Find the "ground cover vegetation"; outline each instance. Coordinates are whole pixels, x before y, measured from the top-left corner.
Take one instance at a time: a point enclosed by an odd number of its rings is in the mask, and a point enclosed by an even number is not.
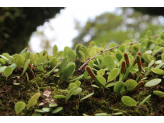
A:
[[[164,111],[164,84],[163,80],[164,70],[164,32],[157,32],[157,34],[152,36],[151,30],[148,30],[146,34],[139,41],[127,40],[120,44],[113,43],[99,47],[98,47],[94,41],[90,42],[88,47],[84,46],[81,44],[77,44],[74,50],[66,46],[63,51],[58,51],[56,44],[53,48],[53,55],[49,55],[46,50],[39,53],[31,53],[27,51],[27,47],[23,49],[20,53],[11,55],[8,53],[1,53],[0,58],[0,115],[21,116],[98,116],[107,116],[122,115],[128,116],[132,115],[134,116],[139,115],[143,116],[148,115],[148,116],[163,115]]]

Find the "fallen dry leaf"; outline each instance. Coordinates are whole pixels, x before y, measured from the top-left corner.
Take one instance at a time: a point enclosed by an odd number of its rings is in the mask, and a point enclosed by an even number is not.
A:
[[[51,91],[45,90],[43,94],[44,96],[49,97],[51,93]]]

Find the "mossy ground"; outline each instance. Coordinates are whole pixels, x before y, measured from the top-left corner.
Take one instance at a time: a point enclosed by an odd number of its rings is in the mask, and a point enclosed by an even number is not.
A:
[[[49,77],[42,77],[48,72],[39,70],[35,68],[34,69],[35,78],[27,82],[27,77],[25,73],[21,78],[16,76],[20,76],[22,71],[19,69],[14,70],[13,74],[7,78],[6,82],[6,77],[1,74],[0,77],[0,116],[16,116],[14,108],[15,103],[19,101],[23,101],[27,104],[30,97],[39,91],[41,95],[36,105],[27,110],[27,109],[23,110],[19,115],[31,116],[34,112],[35,109],[42,109],[42,107],[48,107],[48,103],[43,106],[39,106],[39,103],[45,102],[45,98],[42,93],[46,90],[52,91],[50,99],[55,99],[56,103],[57,101],[58,106],[62,106],[64,108],[61,112],[54,114],[49,113],[45,113],[44,115],[57,116],[82,116],[83,114],[92,115],[103,112],[113,115],[113,113],[121,112],[126,116],[159,116],[164,114],[164,99],[157,96],[153,95],[153,90],[159,90],[164,91],[164,85],[162,81],[159,85],[150,88],[140,87],[137,91],[133,92],[128,92],[121,94],[117,94],[113,92],[113,88],[105,89],[104,90],[100,88],[95,88],[91,86],[91,79],[85,80],[86,81],[81,81],[82,85],[80,86],[83,90],[83,91],[87,90],[91,93],[94,92],[94,95],[91,97],[79,102],[79,95],[73,96],[72,95],[66,104],[65,99],[56,99],[53,97],[57,94],[61,94],[57,89],[65,89],[68,87],[69,83],[65,81],[61,82],[58,80],[61,78],[54,76],[56,75],[52,73]],[[137,106],[132,106],[132,107],[124,105],[121,100],[122,95],[130,96],[137,101]],[[150,94],[152,94],[151,98],[147,101],[141,106],[138,106],[143,99]],[[13,82],[22,83],[19,85],[13,85]]]

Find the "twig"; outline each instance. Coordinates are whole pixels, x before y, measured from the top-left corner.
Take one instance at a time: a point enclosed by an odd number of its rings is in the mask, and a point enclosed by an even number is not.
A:
[[[97,54],[93,57],[87,60],[78,70],[79,72],[83,72],[82,71],[86,65],[87,65],[89,61],[93,59],[97,56],[105,52],[113,49],[121,46],[122,44],[119,45],[108,49],[107,49],[103,51],[101,49],[100,53]],[[137,43],[141,42],[139,41],[141,40],[130,43],[124,44],[127,45],[131,45]],[[150,38],[154,38],[160,35],[158,34],[159,35],[155,35]]]

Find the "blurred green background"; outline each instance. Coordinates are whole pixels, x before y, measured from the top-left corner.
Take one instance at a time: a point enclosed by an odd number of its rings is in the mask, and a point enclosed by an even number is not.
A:
[[[164,24],[163,23],[163,19],[164,11],[164,7],[134,7],[128,8],[122,7],[124,8],[116,8],[116,11],[112,13],[108,12],[103,13],[97,16],[93,19],[89,19],[84,26],[79,26],[78,21],[75,21],[75,28],[78,32],[78,35],[72,40],[73,44],[72,49],[75,49],[76,44],[80,43],[86,46],[88,45],[90,41],[94,41],[99,46],[107,44],[111,42],[115,42],[119,44],[125,41],[130,39],[137,40],[144,36],[148,29],[152,30],[153,35],[159,32],[163,31]],[[18,53],[27,46],[31,36],[34,31],[35,33],[37,26],[45,24],[43,23],[50,20],[48,19],[54,18],[57,13],[60,14],[60,10],[64,10],[64,7],[1,7],[0,10],[0,54],[7,52],[10,54]],[[122,11],[122,13],[118,15],[117,9]],[[44,48],[49,48],[49,43]],[[38,35],[44,35],[44,33],[39,33]],[[46,41],[48,43],[51,41]]]

